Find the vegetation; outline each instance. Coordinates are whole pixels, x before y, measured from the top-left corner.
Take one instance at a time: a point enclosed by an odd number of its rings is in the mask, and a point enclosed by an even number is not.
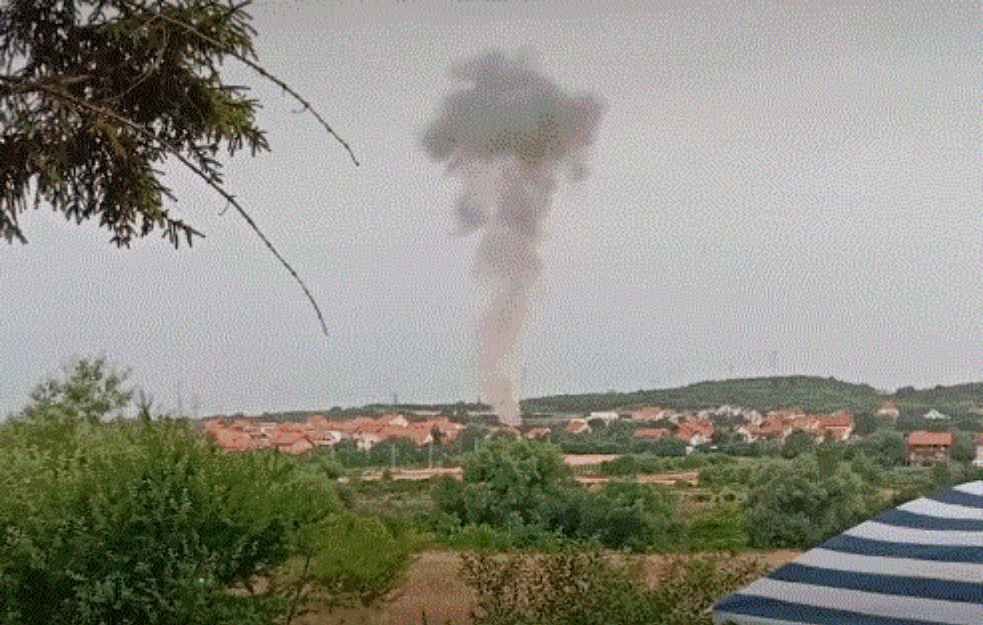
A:
[[[835,466],[831,472],[824,474],[815,454],[808,454],[787,465],[773,464],[756,476],[754,485],[749,489],[745,509],[745,521],[752,547],[810,548],[822,541],[868,518],[885,507],[890,502],[885,498],[878,498],[876,488],[847,467]]]
[[[662,566],[654,587],[649,587],[641,577],[638,563],[617,564],[596,551],[568,551],[542,556],[513,556],[497,560],[484,554],[465,557],[463,574],[467,582],[478,593],[478,608],[473,619],[476,625],[710,625],[707,610],[715,601],[761,574],[763,568],[752,560],[742,560],[720,555],[708,555],[674,558]]]
[[[55,623],[290,623],[308,611],[379,603],[397,586],[415,551],[434,544],[468,552],[464,574],[480,597],[474,623],[707,623],[703,609],[753,572],[743,559],[705,554],[736,553],[747,548],[808,548],[884,509],[936,489],[983,476],[983,470],[964,464],[971,451],[969,433],[958,431],[956,461],[927,469],[905,466],[903,433],[878,423],[868,436],[845,443],[792,434],[782,444],[752,445],[743,458],[707,450],[677,454],[632,440],[628,423],[594,424],[591,445],[621,444],[638,451],[583,469],[609,478],[594,488],[579,484],[561,458],[562,447],[573,440],[562,435],[549,442],[489,436],[489,428],[471,424],[453,444],[421,448],[408,441],[390,441],[365,452],[343,444],[295,458],[272,453],[225,454],[212,447],[192,423],[153,414],[152,403],[127,385],[127,372],[112,368],[103,357],[77,360],[33,391],[30,404],[0,427],[0,624]],[[362,467],[389,467],[395,454],[398,465],[435,461],[462,466],[462,480],[445,477],[429,482],[362,479]],[[655,586],[643,585],[629,553],[673,554]],[[684,471],[688,481],[667,485],[639,482],[639,475]],[[699,473],[697,488],[687,482]]]
[[[46,382],[34,392],[34,402],[0,429],[0,624],[67,623],[202,624],[288,622],[313,600],[330,605],[372,600],[389,591],[408,561],[412,541],[377,517],[357,514],[345,504],[335,485],[307,465],[294,463],[277,454],[224,455],[207,443],[197,430],[181,420],[152,419],[147,405],[141,419],[104,421],[132,393],[121,386],[121,376],[100,360],[80,360],[64,379]]]
[[[725,404],[763,410],[791,407],[799,407],[808,411],[820,412],[844,409],[855,411],[875,411],[886,398],[868,385],[847,383],[830,378],[804,376],[790,376],[702,382],[678,388],[620,393],[570,395],[530,399],[521,404],[525,412],[557,411],[562,412],[584,412],[604,410],[623,409],[633,406],[656,405],[679,410],[698,410],[718,407]]]
[[[247,2],[192,0],[76,0],[69,2],[19,0],[0,4],[0,235],[9,242],[27,240],[18,222],[20,213],[43,202],[77,224],[91,219],[110,232],[113,244],[127,247],[133,239],[158,231],[175,246],[204,235],[172,214],[165,202],[177,199],[161,180],[161,167],[167,159],[175,159],[223,197],[236,210],[298,282],[326,329],[319,308],[305,285],[231,193],[224,188],[218,152],[248,149],[252,154],[269,149],[265,134],[254,122],[258,102],[246,96],[246,87],[226,84],[222,79],[222,63],[234,58],[294,96],[351,155],[351,150],[302,97],[255,62]]]
[[[581,413],[609,410],[627,410],[635,406],[656,405],[677,410],[699,410],[718,407],[722,405],[740,406],[761,411],[797,407],[809,412],[826,413],[846,408],[858,416],[858,426],[862,425],[865,430],[872,429],[871,417],[885,401],[893,403],[902,411],[902,416],[918,419],[930,409],[937,409],[959,422],[966,420],[979,424],[979,415],[969,411],[983,405],[983,383],[942,386],[921,390],[905,386],[892,393],[879,392],[868,385],[849,383],[830,378],[810,376],[786,376],[699,382],[679,388],[644,390],[628,393],[600,393],[531,398],[521,403],[525,414],[550,412]]]

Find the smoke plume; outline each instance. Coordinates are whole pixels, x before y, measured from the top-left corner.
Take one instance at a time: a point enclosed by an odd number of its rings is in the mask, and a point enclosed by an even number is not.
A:
[[[478,377],[482,392],[505,423],[519,424],[519,407],[513,388],[514,357],[525,319],[530,290],[542,271],[537,249],[559,173],[574,181],[585,178],[584,150],[593,143],[604,107],[592,95],[570,96],[560,91],[551,81],[532,70],[524,60],[514,61],[499,52],[491,52],[452,68],[451,76],[466,85],[446,98],[439,117],[428,126],[421,143],[432,160],[445,163],[448,172],[461,180],[462,187],[454,209],[463,235],[479,230],[483,233],[475,264],[475,274],[491,288],[490,300],[477,329],[477,355]]]

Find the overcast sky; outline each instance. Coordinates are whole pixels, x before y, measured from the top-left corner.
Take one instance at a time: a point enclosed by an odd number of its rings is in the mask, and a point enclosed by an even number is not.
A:
[[[302,276],[326,313],[330,336],[324,337],[302,292],[234,212],[190,176],[169,169],[182,215],[209,238],[176,252],[155,235],[119,251],[95,226],[78,227],[45,209],[22,218],[29,245],[0,246],[0,415],[21,408],[34,385],[73,356],[103,353],[121,366],[165,408],[205,414],[327,408],[391,400],[437,402],[477,397],[471,366],[475,321],[484,300],[470,273],[477,239],[455,237],[451,206],[458,187],[419,148],[420,133],[454,87],[447,68],[491,49],[531,54],[538,69],[570,93],[593,93],[607,104],[586,181],[558,186],[541,251],[544,267],[526,332],[520,390],[526,395],[660,388],[704,380],[779,374],[822,375],[887,389],[983,380],[983,291],[980,278],[983,247],[983,7],[980,2],[690,2],[640,3],[584,2],[338,2],[270,0],[252,6],[259,61],[309,99],[353,147],[361,167],[274,86],[232,64],[229,76],[254,87],[273,152],[254,159],[241,155],[227,162],[227,185]]]

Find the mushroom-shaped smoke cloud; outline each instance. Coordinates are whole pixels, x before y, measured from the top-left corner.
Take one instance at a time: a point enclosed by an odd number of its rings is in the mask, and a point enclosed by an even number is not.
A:
[[[439,118],[432,122],[422,138],[423,148],[433,160],[446,163],[447,170],[463,181],[455,209],[463,233],[484,230],[474,271],[492,287],[490,302],[478,325],[477,337],[479,382],[486,399],[492,403],[501,419],[511,425],[519,424],[519,409],[512,382],[513,359],[526,314],[529,291],[541,272],[537,249],[558,173],[565,172],[572,181],[585,178],[584,150],[593,143],[604,108],[594,96],[568,96],[521,60],[515,62],[499,52],[491,52],[453,68],[452,77],[471,85],[450,95],[444,102]]]

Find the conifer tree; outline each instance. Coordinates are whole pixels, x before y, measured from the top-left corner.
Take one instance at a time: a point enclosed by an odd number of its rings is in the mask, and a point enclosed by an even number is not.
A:
[[[301,96],[262,67],[256,60],[245,0],[1,0],[0,5],[0,236],[8,242],[27,242],[17,217],[29,207],[44,204],[79,224],[92,219],[111,233],[111,243],[127,247],[134,238],[159,231],[176,248],[183,239],[189,244],[204,234],[173,214],[168,205],[176,198],[162,180],[161,166],[168,158],[177,159],[234,207],[302,287],[325,327],[319,308],[304,283],[223,184],[220,154],[247,149],[253,154],[270,149],[264,131],[255,124],[257,101],[249,97],[247,87],[225,83],[221,75],[224,61],[241,62],[297,99],[356,160],[349,147]]]

